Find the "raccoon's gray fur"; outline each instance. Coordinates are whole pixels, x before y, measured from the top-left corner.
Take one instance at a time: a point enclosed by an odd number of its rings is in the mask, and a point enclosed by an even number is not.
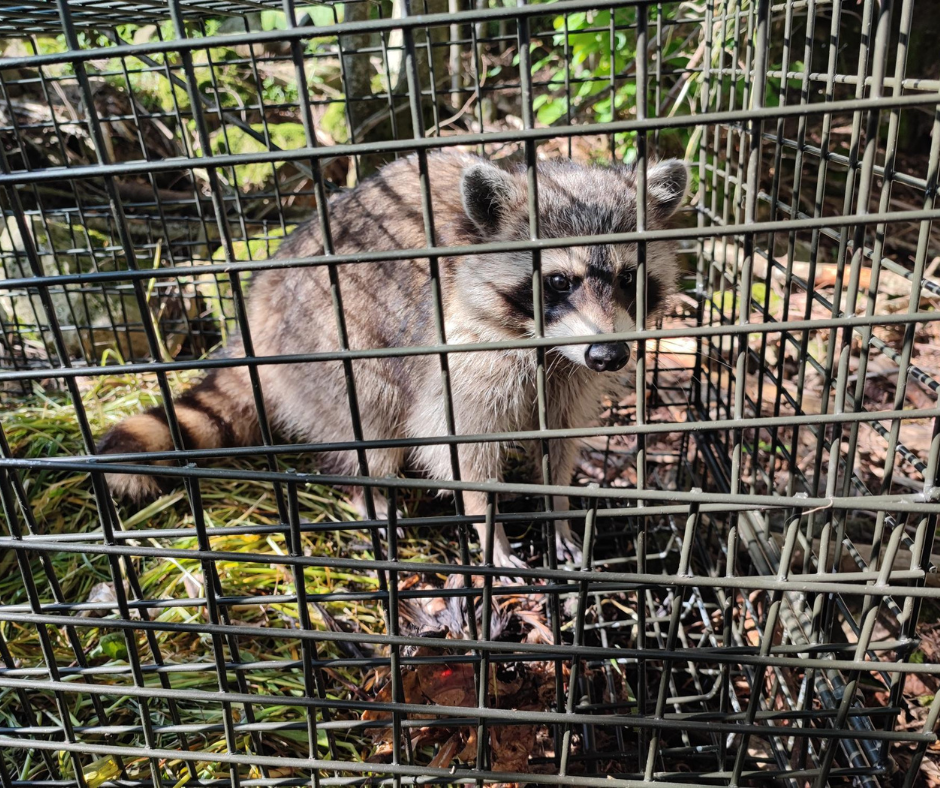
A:
[[[542,252],[545,333],[549,338],[631,331],[635,317],[635,246],[623,245],[549,250]],[[467,153],[429,153],[428,162],[437,246],[529,238],[526,171],[509,172]],[[447,342],[454,344],[500,341],[534,336],[530,252],[444,258],[439,262]],[[417,260],[340,266],[339,277],[350,345],[354,349],[434,345],[436,340],[428,262]],[[260,271],[253,276],[249,300],[249,321],[256,355],[308,354],[339,349],[327,268],[321,266]],[[329,208],[335,251],[340,254],[426,247],[417,159],[413,156],[391,163],[358,187],[331,200]],[[355,361],[353,365],[364,437],[369,440],[447,435],[439,359],[432,355]],[[537,429],[535,351],[526,349],[451,354],[449,361],[457,434],[468,434]],[[541,238],[633,231],[636,227],[635,172],[629,167],[587,168],[564,160],[539,164],[538,179]],[[340,361],[259,367],[266,409],[276,431],[287,439],[315,443],[353,440],[344,374]],[[246,368],[217,369],[174,402],[186,448],[213,448],[260,443],[257,418]],[[586,427],[596,419],[613,376],[595,370],[619,370],[629,358],[625,344],[564,345],[547,353],[548,428]],[[171,450],[171,441],[163,408],[156,408],[118,424],[100,442],[101,453]],[[442,445],[368,451],[369,474],[382,478],[411,464],[436,479],[452,479],[450,449]],[[648,227],[661,227],[679,207],[686,193],[687,173],[684,163],[671,159],[648,168]],[[675,289],[678,271],[672,246],[663,242],[648,244],[648,315],[655,318]],[[459,446],[460,478],[470,482],[501,478],[505,447],[493,442]],[[277,252],[280,259],[323,255],[317,217],[294,231]],[[115,494],[140,501],[161,492],[156,477],[112,474],[107,480]],[[577,451],[572,441],[552,440],[549,458],[555,483],[570,484]],[[322,471],[355,476],[358,468],[354,452],[320,454]],[[494,558],[500,566],[517,566],[501,526],[497,528]],[[579,555],[577,541],[564,521],[556,529],[559,550],[571,557]],[[484,513],[486,495],[471,492],[464,495],[468,515]],[[224,351],[229,357],[243,356],[241,343],[234,339]],[[556,508],[567,509],[567,500],[558,498]]]

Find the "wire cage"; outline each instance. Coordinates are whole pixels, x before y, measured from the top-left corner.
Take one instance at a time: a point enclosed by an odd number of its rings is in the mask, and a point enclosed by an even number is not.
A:
[[[935,541],[940,369],[935,331],[940,78],[934,45],[939,9],[931,2],[573,0],[513,5],[455,0],[350,3],[22,0],[0,3],[0,194],[4,223],[0,237],[0,490],[4,519],[0,557],[0,785],[90,788],[333,785],[908,785],[929,779],[940,709]],[[651,278],[643,250],[656,240],[677,242],[685,274],[666,316],[621,335],[636,348],[636,384],[624,399],[608,401],[601,424],[568,434],[584,444],[575,478],[476,482],[422,477],[326,476],[316,462],[336,446],[290,444],[266,426],[258,368],[285,359],[220,359],[214,349],[251,332],[246,310],[252,274],[273,266],[347,268],[418,260],[439,287],[439,261],[468,250],[408,249],[274,257],[282,240],[330,199],[399,157],[453,147],[519,164],[537,184],[536,161],[563,158],[634,164],[641,183],[657,158],[686,158],[692,179],[689,201],[672,226],[563,239],[530,238],[514,248],[538,263],[544,249],[615,243],[636,249],[640,280]],[[262,438],[252,447],[164,452],[158,472],[179,485],[141,509],[111,497],[105,474],[156,473],[148,455],[97,455],[96,440],[120,419],[180,394],[202,371],[232,362],[252,369]],[[356,520],[334,485],[388,492],[389,510]],[[566,518],[584,535],[582,562],[566,567],[551,548],[557,521]],[[507,572],[491,563],[495,522],[503,523],[526,566]],[[448,359],[462,352],[500,352],[453,342],[397,350]],[[303,362],[341,361],[350,370],[382,348],[346,348]],[[516,343],[537,353],[543,375],[556,343],[537,335]],[[539,431],[501,436],[551,444],[542,398]],[[467,514],[460,498],[473,490],[486,494],[485,515]],[[456,448],[496,437],[416,436]],[[570,511],[557,511],[552,495],[570,498]],[[360,434],[343,449],[371,447]],[[482,546],[468,526],[484,523]]]

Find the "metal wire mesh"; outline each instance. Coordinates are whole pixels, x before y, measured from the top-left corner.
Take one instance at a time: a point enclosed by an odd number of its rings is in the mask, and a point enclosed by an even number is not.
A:
[[[3,236],[0,240],[0,389],[7,414],[0,439],[1,565],[19,587],[0,609],[0,786],[507,784],[571,785],[912,784],[935,734],[940,702],[904,693],[910,675],[932,682],[940,666],[917,660],[922,630],[936,619],[937,360],[929,339],[940,289],[934,273],[940,82],[912,43],[915,2],[717,1],[684,4],[583,0],[504,7],[406,3],[398,16],[381,3],[299,9],[274,3],[114,3],[62,1],[0,6],[0,30],[23,37],[22,53],[0,59]],[[323,476],[307,461],[331,450],[376,448],[360,434],[344,446],[282,444],[267,426],[260,392],[261,446],[100,457],[94,449],[110,384],[142,385],[168,404],[181,376],[237,363],[251,369],[289,361],[354,363],[397,353],[447,357],[480,347],[359,348],[302,358],[252,356],[245,280],[264,268],[433,260],[471,250],[427,246],[393,253],[329,250],[317,257],[268,259],[285,233],[338,189],[395,155],[461,144],[491,156],[517,156],[533,176],[538,157],[578,156],[586,141],[644,173],[653,156],[675,154],[684,129],[696,185],[679,228],[488,245],[537,255],[556,246],[680,240],[688,258],[686,287],[666,322],[622,335],[637,347],[636,401],[613,404],[599,428],[423,438],[454,446],[493,440],[583,438],[602,468],[594,486]],[[459,491],[487,493],[486,526],[506,521],[535,558],[512,585],[470,539]],[[152,460],[184,486],[175,499],[132,516],[110,499],[104,472],[153,473]],[[389,519],[311,518],[312,501],[335,483],[389,491]],[[75,426],[76,444],[13,425],[17,407],[47,399]],[[584,525],[585,559],[581,567],[559,568],[550,546],[553,523],[565,517]],[[438,640],[419,619],[451,610],[465,636]],[[16,100],[37,85],[52,110],[46,120],[24,119]],[[171,91],[173,111],[147,105],[135,92],[149,78]],[[330,92],[307,86],[327,59],[340,62],[341,84]],[[245,340],[247,359],[205,358],[208,351],[232,334]],[[580,70],[574,45],[590,38],[608,73]],[[277,113],[301,119],[297,138],[276,141],[268,124]],[[281,29],[259,30],[250,14],[284,9]],[[271,168],[263,190],[243,190],[246,167]],[[226,68],[249,75],[238,101],[231,101]],[[176,578],[160,599],[144,593],[154,574]],[[290,90],[269,91],[263,73],[285,69]],[[516,126],[495,128],[493,106],[510,105]],[[357,83],[357,57],[376,64],[375,82]],[[428,491],[457,490],[455,507],[426,501]],[[264,571],[277,578],[265,594],[245,578]],[[89,595],[77,575],[101,578],[105,596]],[[545,507],[554,493],[572,497],[568,514]],[[545,95],[561,103],[555,118],[537,115]],[[121,24],[159,24],[132,41]],[[55,163],[35,165],[38,135]],[[442,112],[448,105],[469,117],[456,128]],[[544,349],[557,343],[537,336],[514,346]],[[31,35],[62,34],[58,49]],[[322,133],[334,117],[346,135]],[[50,513],[69,511],[70,532]],[[497,74],[481,60],[502,57]]]

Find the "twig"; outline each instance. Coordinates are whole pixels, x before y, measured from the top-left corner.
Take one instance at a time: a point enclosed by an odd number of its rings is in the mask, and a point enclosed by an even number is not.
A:
[[[388,109],[384,107],[377,111],[364,120],[354,131],[351,139],[356,140],[360,140],[365,135],[381,123],[389,114]],[[401,112],[410,108],[408,104],[399,104],[394,110],[396,115]]]
[[[669,113],[669,117],[673,117],[677,109],[681,104],[685,97],[691,87],[690,74],[692,69],[696,68],[703,58],[705,50],[705,43],[703,40],[690,59],[686,67],[687,70],[682,74],[680,78],[671,89],[658,108],[658,114],[661,116],[665,108],[672,100],[678,91],[682,91],[680,95],[675,101]]]
[[[462,117],[476,100],[476,95],[471,95],[460,109],[450,118],[430,127],[427,132],[428,136],[434,136],[438,135],[441,129],[452,124]]]
[[[73,106],[66,96],[62,87],[58,81],[54,81],[52,84],[54,89],[57,93],[62,101],[64,106],[72,117],[73,122],[78,123],[81,121]]]

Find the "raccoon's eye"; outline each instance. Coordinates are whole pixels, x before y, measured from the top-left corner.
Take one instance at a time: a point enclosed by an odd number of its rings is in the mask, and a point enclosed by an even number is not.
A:
[[[625,289],[633,285],[634,281],[634,271],[626,271],[622,273],[620,278],[621,282],[621,286]]]
[[[563,274],[556,273],[546,278],[547,283],[550,288],[555,291],[561,293],[569,292],[572,288],[571,280]]]

